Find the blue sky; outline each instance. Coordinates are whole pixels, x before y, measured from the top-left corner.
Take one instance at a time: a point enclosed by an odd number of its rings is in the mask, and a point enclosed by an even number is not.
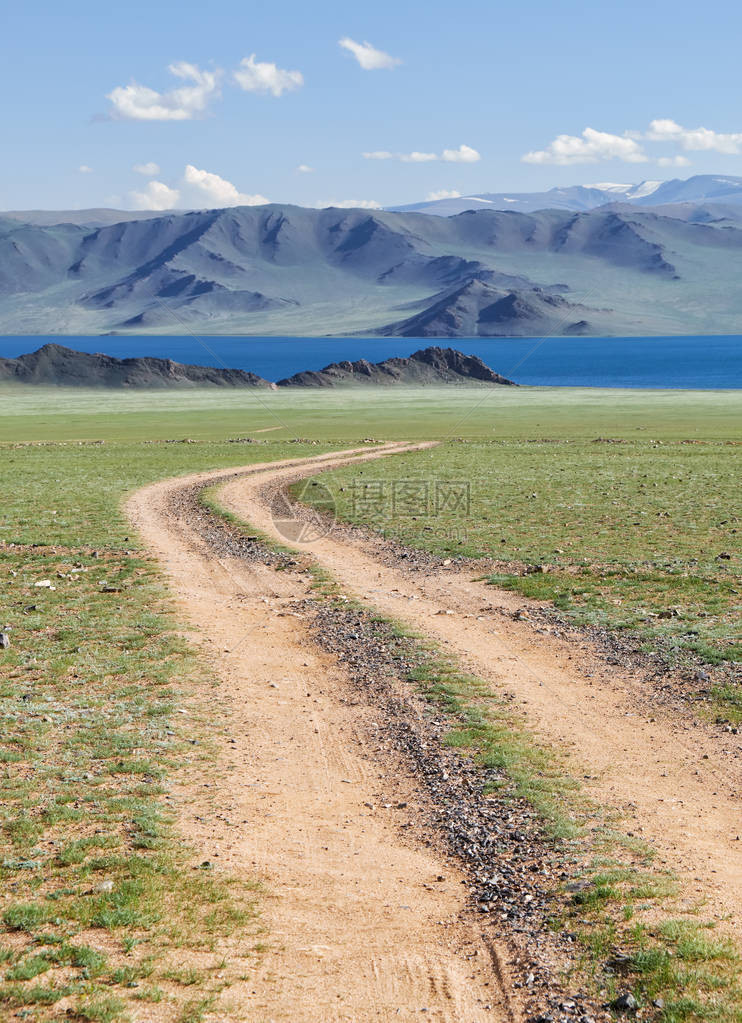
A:
[[[377,0],[373,4],[274,2],[169,3],[133,1],[121,6],[84,2],[7,4],[0,47],[3,153],[0,165],[0,209],[220,205],[265,199],[311,205],[358,201],[385,205],[422,200],[433,193],[538,190],[562,184],[686,177],[696,173],[742,174],[742,115],[739,111],[739,44],[742,10],[738,4],[671,2],[604,4],[534,0],[523,6],[478,0],[455,6],[435,0]]]

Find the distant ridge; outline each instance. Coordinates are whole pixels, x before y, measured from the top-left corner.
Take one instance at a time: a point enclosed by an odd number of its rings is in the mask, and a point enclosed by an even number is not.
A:
[[[249,387],[275,388],[274,384],[252,373],[240,370],[181,364],[171,360],[148,357],[121,359],[102,354],[89,354],[50,343],[34,352],[12,359],[0,359],[0,381],[11,381],[29,384],[41,384],[76,387],[97,387],[142,389],[147,388],[188,386]]]
[[[392,358],[376,364],[364,360],[331,364],[320,371],[305,371],[274,384],[253,373],[241,370],[182,364],[170,360],[149,357],[120,359],[100,353],[89,354],[50,343],[35,351],[12,359],[0,359],[0,381],[37,385],[134,389],[146,389],[208,386],[228,388],[327,387],[358,384],[367,385],[409,384],[416,385],[475,383],[489,385],[515,385],[511,381],[494,372],[479,358],[448,348],[433,347],[418,351],[408,358]]]
[[[87,209],[54,211],[50,210],[0,211],[0,218],[37,226],[53,226],[61,224],[71,224],[79,226],[96,228],[124,222],[155,219],[163,216],[163,211],[147,210],[120,210],[109,208],[91,208]]]
[[[541,192],[520,192],[480,193],[462,196],[454,196],[388,207],[390,211],[423,213],[446,217],[467,211],[483,209],[529,213],[552,209],[586,212],[617,203],[647,208],[682,203],[723,203],[742,204],[742,177],[723,175],[696,175],[686,180],[676,179],[665,181],[643,181],[638,184],[603,183],[557,187]]]
[[[330,387],[341,385],[380,386],[398,385],[465,384],[476,383],[515,386],[514,382],[493,371],[478,357],[464,354],[454,349],[434,346],[414,353],[406,358],[391,358],[378,363],[372,363],[364,359],[353,362],[345,361],[330,364],[320,371],[306,371],[279,381],[277,386]]]

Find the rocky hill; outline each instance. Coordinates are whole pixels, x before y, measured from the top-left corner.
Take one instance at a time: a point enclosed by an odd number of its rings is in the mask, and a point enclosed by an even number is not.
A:
[[[275,388],[273,384],[252,373],[239,370],[181,364],[170,360],[155,358],[131,358],[122,360],[103,354],[88,354],[55,344],[47,344],[37,351],[12,359],[0,359],[0,381],[11,381],[23,383],[81,387],[140,388],[209,386],[238,388],[243,387]]]
[[[514,382],[494,372],[481,359],[450,348],[431,347],[417,352],[406,358],[391,358],[378,363],[372,363],[366,360],[346,361],[331,364],[319,371],[307,371],[279,381],[277,386],[328,387],[349,385],[364,386],[461,384],[508,385],[514,386]]]
[[[364,360],[331,364],[320,371],[303,372],[274,384],[248,371],[182,364],[171,360],[147,357],[120,359],[103,354],[91,354],[48,343],[35,352],[11,359],[0,359],[0,381],[40,385],[142,389],[190,387],[252,388],[303,387],[328,387],[351,384],[378,385],[402,384],[417,385],[477,383],[487,385],[513,385],[511,381],[494,372],[480,359],[449,348],[433,347],[416,352],[408,358],[392,358],[376,364]]]

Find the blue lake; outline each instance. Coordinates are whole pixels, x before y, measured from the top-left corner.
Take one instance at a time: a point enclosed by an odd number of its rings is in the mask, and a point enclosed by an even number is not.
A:
[[[742,336],[698,336],[635,338],[464,339],[272,338],[246,337],[141,336],[0,336],[0,356],[12,357],[34,350],[50,340],[85,352],[102,352],[116,357],[155,356],[182,362],[249,370],[273,381],[306,369],[321,369],[330,362],[365,358],[376,362],[392,356],[404,356],[435,343],[480,356],[494,370],[522,384],[538,385],[633,388],[742,389]]]

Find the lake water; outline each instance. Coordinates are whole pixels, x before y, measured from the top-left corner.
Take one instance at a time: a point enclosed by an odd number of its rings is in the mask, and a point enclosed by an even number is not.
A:
[[[480,357],[495,370],[521,384],[540,385],[631,388],[742,389],[742,336],[694,336],[638,338],[460,339],[276,338],[246,337],[140,336],[84,336],[78,337],[0,336],[0,356],[12,357],[29,352],[50,341],[88,352],[102,352],[116,357],[155,356],[182,362],[249,370],[269,380],[277,380],[303,370],[320,369],[332,361],[366,359],[377,362],[392,356],[404,356],[433,344],[452,347]]]

